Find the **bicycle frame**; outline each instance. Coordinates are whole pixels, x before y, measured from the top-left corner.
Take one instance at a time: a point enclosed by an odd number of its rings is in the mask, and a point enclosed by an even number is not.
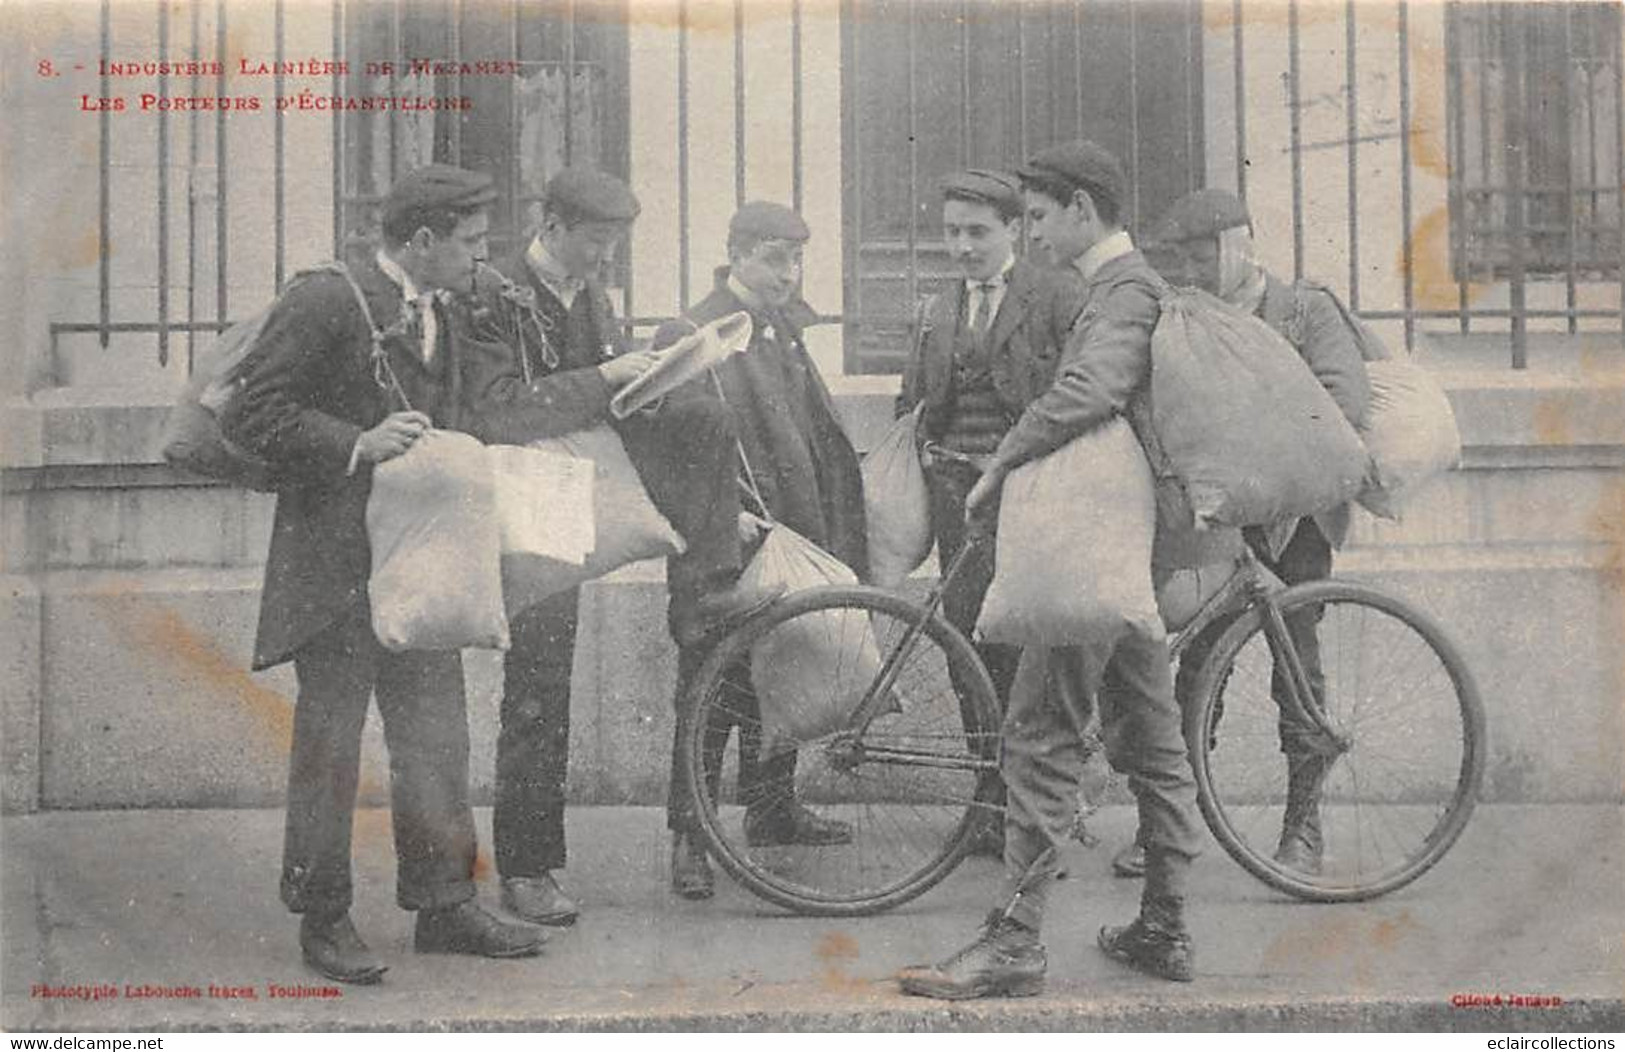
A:
[[[854,765],[862,760],[881,760],[898,765],[992,772],[998,769],[998,759],[967,758],[961,755],[951,755],[865,744],[862,740],[872,722],[885,711],[885,699],[895,684],[904,662],[922,633],[925,625],[939,612],[945,591],[961,570],[974,545],[985,543],[985,538],[973,534],[962,547],[927,595],[919,617],[908,626],[902,637],[885,656],[880,673],[871,683],[846,728],[830,747],[833,754],[845,756]]]
[[[1314,692],[1304,665],[1281,612],[1281,598],[1289,589],[1257,557],[1250,548],[1244,546],[1236,571],[1221,589],[1170,640],[1170,660],[1177,659],[1199,635],[1218,622],[1241,617],[1254,607],[1262,611],[1265,635],[1273,659],[1284,672],[1288,688],[1283,699],[1288,709],[1286,715],[1319,730],[1330,741],[1330,755],[1338,755],[1350,748],[1348,737],[1331,724]]]

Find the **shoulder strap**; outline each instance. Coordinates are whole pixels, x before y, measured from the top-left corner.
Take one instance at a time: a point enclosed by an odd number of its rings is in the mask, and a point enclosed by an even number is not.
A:
[[[742,483],[748,494],[755,502],[763,519],[771,523],[775,521],[763,497],[756,477],[736,426],[735,431],[735,443],[743,473]],[[714,366],[706,370],[714,389],[720,401],[732,416],[733,410]],[[690,334],[700,331],[700,326],[685,314],[677,319],[690,327]]]
[[[410,411],[412,407],[385,352],[383,332],[379,329],[361,288],[344,263],[336,261],[316,269],[336,272],[343,277],[351,290],[368,327],[371,341],[370,358],[373,368],[375,381],[382,387],[395,395],[403,409]]]

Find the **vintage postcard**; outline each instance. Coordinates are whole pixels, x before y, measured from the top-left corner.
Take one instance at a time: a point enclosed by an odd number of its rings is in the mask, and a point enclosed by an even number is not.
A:
[[[1620,3],[1363,0],[7,0],[0,35],[0,561],[0,1028],[20,1032],[255,1030],[1240,1030],[1607,1031],[1625,1028],[1625,218]]]

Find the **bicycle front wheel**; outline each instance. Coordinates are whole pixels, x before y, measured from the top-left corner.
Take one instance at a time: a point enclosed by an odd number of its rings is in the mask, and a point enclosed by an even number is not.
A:
[[[1282,742],[1287,734],[1275,695],[1281,691],[1262,607],[1253,607],[1223,634],[1201,671],[1191,730],[1193,768],[1204,818],[1225,850],[1247,870],[1277,890],[1314,902],[1360,901],[1384,894],[1414,881],[1439,861],[1460,835],[1476,802],[1485,766],[1485,720],[1476,686],[1457,650],[1438,626],[1407,604],[1368,587],[1341,581],[1320,581],[1289,588],[1277,600],[1286,623],[1312,627],[1323,679],[1309,700],[1311,723],[1321,724],[1323,743],[1338,742],[1319,762],[1325,766],[1300,782],[1296,804],[1289,803],[1289,765]],[[1310,828],[1314,862],[1292,866],[1276,860],[1283,824],[1294,805],[1296,829]]]
[[[990,809],[979,801],[997,764],[997,728],[993,686],[972,645],[946,621],[909,599],[881,589],[839,586],[805,590],[783,598],[721,640],[695,677],[687,695],[682,733],[684,774],[699,829],[722,868],[754,894],[800,914],[853,917],[879,912],[913,899],[940,881],[958,864]],[[728,794],[725,758],[731,730],[737,729],[736,791]],[[856,716],[871,693],[880,700],[866,725]],[[794,819],[810,811],[820,822],[814,834]]]

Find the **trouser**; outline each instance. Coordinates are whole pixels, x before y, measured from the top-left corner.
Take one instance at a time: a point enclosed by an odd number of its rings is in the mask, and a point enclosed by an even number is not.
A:
[[[461,660],[459,652],[387,652],[373,635],[367,603],[364,599],[343,618],[299,650],[293,657],[298,687],[289,770],[281,896],[291,912],[330,915],[346,912],[353,900],[351,860],[353,817],[359,777],[361,740],[370,698],[376,696],[389,756],[393,838],[397,861],[397,903],[408,910],[449,907],[473,898],[476,835],[468,798],[468,732]]]
[[[496,801],[493,820],[498,872],[504,877],[535,876],[567,864],[564,813],[569,742],[571,678],[578,613],[579,589],[552,596],[511,620],[511,645],[504,662],[504,693],[497,750]],[[666,560],[671,617],[677,617],[706,590],[733,585],[741,566],[733,432],[726,408],[713,399],[678,392],[655,414],[636,414],[616,427],[650,499],[686,541],[686,552]]]
[[[726,673],[721,704],[711,707],[703,734],[704,785],[713,800],[719,792],[723,757],[731,732],[738,728],[738,768],[737,789],[739,802],[751,810],[788,805],[794,801],[796,754],[793,749],[761,757],[761,719],[757,699],[751,687],[748,658],[735,663]],[[689,716],[689,689],[709,653],[709,646],[680,647],[676,704],[678,716],[673,744],[667,813],[667,829],[691,834],[697,827],[694,801],[688,791],[686,753],[682,738]]]
[[[938,550],[940,568],[944,574],[968,541],[964,501],[980,474],[973,466],[950,461],[933,462],[926,472],[932,528]],[[992,535],[977,542],[944,592],[942,606],[944,617],[970,639],[995,567],[995,541]],[[992,680],[1001,711],[1006,707],[1021,648],[1005,644],[979,643],[975,646]],[[979,784],[975,798],[996,808],[1005,805],[1005,791],[1002,779],[995,773]],[[950,676],[964,710],[968,691],[962,686],[959,665],[950,667]],[[991,751],[995,745],[991,737],[978,738],[974,746]],[[964,712],[968,726],[972,715]]]
[[[1279,556],[1272,558],[1261,531],[1250,529],[1244,535],[1259,560],[1289,586],[1330,577],[1333,556],[1331,545],[1313,519],[1304,516]],[[1291,714],[1291,696],[1284,668],[1276,667],[1272,671],[1272,696],[1278,707],[1278,733],[1282,752],[1289,757],[1319,755],[1319,729]],[[1322,612],[1318,606],[1305,608],[1285,617],[1286,626],[1316,697],[1324,697],[1324,679],[1317,629]],[[1227,617],[1210,626],[1192,640],[1183,653],[1175,686],[1176,696],[1187,715],[1200,700],[1196,697],[1198,673],[1220,636],[1234,621]]]
[[[502,877],[533,877],[565,866],[567,859],[564,819],[565,789],[569,747],[571,679],[578,615],[579,588],[550,596],[510,620],[510,648],[504,657],[504,692],[500,709],[493,828],[497,869]]]
[[[727,407],[719,401],[684,389],[673,393],[657,413],[635,415],[616,426],[651,500],[687,543],[685,553],[667,559],[667,584],[674,614],[681,617],[685,607],[708,590],[732,586],[743,564],[737,521],[741,508],[737,486],[737,458],[735,434]]]
[[[1115,637],[1067,647],[1029,647],[1022,650],[1004,722],[1001,765],[1009,794],[1005,830],[1006,901],[1011,918],[1034,929],[1040,927],[1061,844],[1070,830],[1086,755],[1085,734],[1091,715],[1091,698],[1097,699],[1100,723],[1109,761],[1126,775],[1136,799],[1147,856],[1146,881],[1142,892],[1141,917],[1172,931],[1182,931],[1187,873],[1202,844],[1196,816],[1195,788],[1182,735],[1180,713],[1174,701],[1166,639],[1149,631],[1125,628]]]

